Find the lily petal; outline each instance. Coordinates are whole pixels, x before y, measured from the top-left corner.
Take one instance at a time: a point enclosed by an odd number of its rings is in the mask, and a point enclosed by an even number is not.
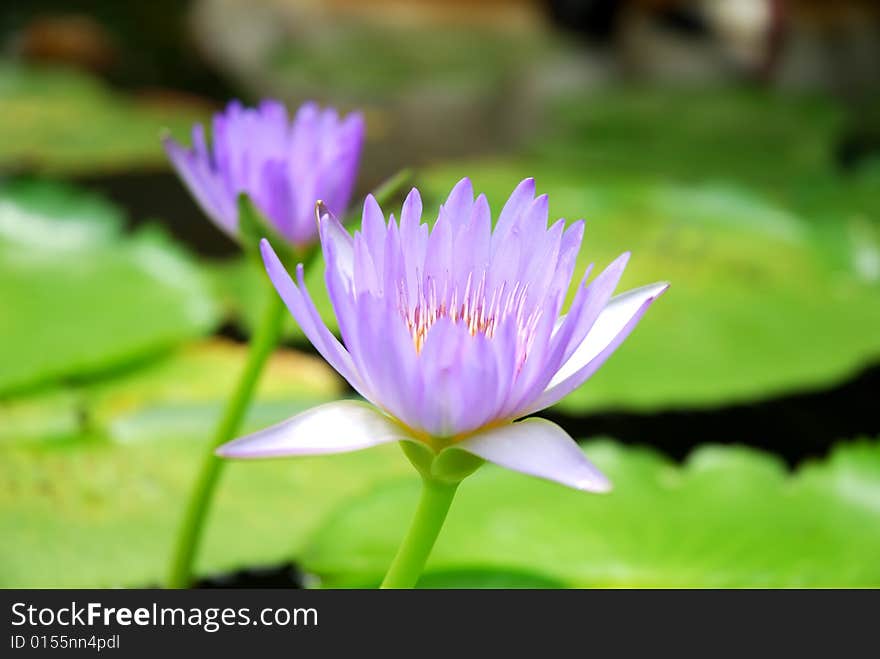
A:
[[[215,453],[221,457],[250,459],[286,456],[329,454],[355,451],[386,443],[405,440],[411,440],[400,427],[370,405],[358,401],[344,400],[321,405],[301,413],[276,425],[220,446]]]
[[[545,419],[531,418],[523,421],[491,429],[474,435],[445,450],[462,450],[509,469],[560,483],[576,489],[595,492],[608,492],[611,488],[610,482],[585,456],[574,440],[559,426]]]
[[[267,240],[263,239],[260,244],[261,252],[268,276],[290,312],[298,323],[307,337],[326,361],[362,395],[369,398],[365,391],[351,355],[330,331],[320,316],[305,286],[302,263],[297,267],[297,275],[300,286],[295,284]]]
[[[349,281],[354,281],[354,241],[352,236],[332,213],[319,211],[318,222],[322,245],[326,255],[327,245],[332,243],[336,251],[336,262],[340,273]]]
[[[586,336],[570,357],[554,376],[541,396],[523,414],[530,414],[553,404],[578,387],[600,367],[629,334],[655,299],[665,292],[670,285],[664,281],[628,291],[611,299],[608,304],[602,311]]]

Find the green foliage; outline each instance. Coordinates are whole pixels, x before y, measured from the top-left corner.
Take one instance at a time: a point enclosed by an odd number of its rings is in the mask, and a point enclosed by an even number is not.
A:
[[[167,358],[102,381],[0,404],[0,483],[0,586],[6,587],[91,586],[97,587],[157,585],[164,576],[186,494],[217,417],[245,359],[245,348],[220,341],[190,346]],[[411,468],[395,446],[376,451],[291,461],[243,462],[226,465],[197,573],[203,575],[251,564],[270,563],[291,559],[313,529],[335,505],[382,478],[408,473]],[[263,427],[340,395],[340,380],[318,359],[280,350],[268,364],[243,432]]]
[[[160,132],[167,130],[180,137],[188,136],[192,123],[205,119],[206,109],[166,98],[163,102],[130,99],[113,92],[86,74],[70,70],[27,67],[0,61],[0,94],[3,120],[0,124],[0,169],[36,171],[57,174],[94,174],[134,168],[167,168],[167,160],[160,144]]]
[[[462,484],[428,566],[423,586],[444,586],[444,575],[456,574],[450,585],[466,586],[482,582],[481,574],[522,572],[570,587],[878,587],[880,583],[880,441],[864,441],[840,445],[828,460],[807,465],[791,476],[775,458],[742,447],[701,446],[681,468],[647,449],[625,448],[608,440],[587,444],[584,450],[614,482],[615,490],[607,495],[586,494],[488,465]],[[311,540],[302,563],[331,587],[377,583],[390,561],[414,509],[419,489],[416,478],[382,486],[342,508]],[[474,569],[473,583],[465,575]]]
[[[69,378],[83,378],[146,358],[213,330],[219,315],[205,278],[190,257],[155,229],[147,229],[130,236],[122,235],[119,213],[99,200],[47,183],[11,183],[0,189],[0,298],[5,313],[0,314],[0,394],[7,394]]]
[[[84,435],[59,446],[18,446],[5,448],[0,473],[4,486],[0,491],[0,583],[4,587],[66,587],[157,586],[164,577],[183,503],[204,448],[202,441],[208,437],[210,425],[205,425],[200,436],[156,436],[123,443]],[[294,558],[308,536],[334,506],[351,498],[376,481],[411,469],[395,446],[374,451],[289,461],[243,462],[227,465],[209,521],[196,573],[201,575],[234,570],[247,565],[272,564]]]
[[[844,123],[843,109],[826,98],[777,94],[767,90],[653,88],[642,86],[564,94],[552,104],[533,141],[532,156],[562,164],[587,179],[595,175],[613,174],[662,180],[701,181],[720,179],[741,181],[766,192],[796,183],[801,178],[828,174],[834,166],[834,140]]]

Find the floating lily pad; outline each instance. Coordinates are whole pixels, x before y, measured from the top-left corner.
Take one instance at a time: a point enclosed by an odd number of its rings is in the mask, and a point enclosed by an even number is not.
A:
[[[193,260],[157,230],[148,228],[131,236],[122,236],[118,211],[91,197],[42,183],[15,183],[0,188],[0,296],[3,312],[0,316],[0,395],[69,378],[79,378],[111,369],[157,353],[211,331],[219,318],[210,287]]]
[[[0,404],[0,422],[3,459],[0,468],[0,586],[140,586],[161,584],[191,481],[229,391],[244,362],[246,347],[214,341],[187,347],[171,357],[78,389]],[[310,532],[335,505],[385,477],[406,474],[412,469],[395,445],[377,451],[303,460],[228,463],[207,532],[198,572],[203,575],[250,565],[281,562],[295,556]],[[275,353],[260,381],[258,397],[246,420],[246,430],[264,426],[340,395],[340,381],[320,359],[282,350]]]
[[[160,144],[160,133],[166,129],[179,136],[188,135],[191,125],[207,116],[204,109],[167,98],[162,101],[132,100],[112,91],[97,80],[83,73],[71,70],[28,67],[0,61],[0,94],[3,110],[3,121],[0,125],[0,168],[63,174],[94,174],[136,168],[167,168],[167,160]]]
[[[878,440],[839,445],[830,459],[804,467],[791,476],[775,458],[745,448],[708,446],[699,448],[681,468],[647,449],[625,448],[607,440],[586,445],[585,452],[611,477],[616,489],[608,495],[587,494],[497,468],[486,467],[463,483],[428,565],[425,585],[438,585],[444,573],[464,574],[466,569],[524,571],[573,587],[877,587],[880,583],[880,447]],[[404,532],[418,496],[418,483],[412,479],[382,486],[344,508],[316,534],[303,557],[303,565],[331,587],[379,582]]]
[[[738,89],[666,89],[641,86],[564,94],[551,103],[546,120],[537,128],[532,153],[566,165],[586,177],[610,173],[666,180],[702,181],[714,178],[741,181],[767,192],[796,183],[799,177],[830,173],[834,166],[835,142],[846,120],[842,107],[827,98],[813,95],[780,94],[770,91]]]
[[[188,344],[168,355],[97,380],[57,388],[0,402],[0,442],[7,445],[50,444],[76,440],[85,432],[117,441],[149,441],[159,437],[178,436],[191,437],[209,434],[240,374],[247,358],[248,346],[219,339]],[[254,400],[244,425],[252,430],[276,422],[310,406],[339,398],[343,393],[342,380],[321,359],[284,349],[276,349],[261,375]]]
[[[202,456],[204,438],[173,436],[121,443],[81,435],[75,442],[51,449],[35,446],[6,448],[0,469],[3,483],[0,493],[0,585],[4,587],[95,587],[160,585],[164,579],[191,480]],[[302,460],[230,463],[225,470],[209,521],[196,573],[203,575],[233,570],[245,565],[276,564],[296,556],[304,541],[332,508],[385,477],[400,475],[411,468],[395,445],[374,451]]]
[[[833,227],[817,230],[799,215],[733,183],[680,184],[632,181],[611,176],[581,178],[569,172],[512,163],[467,163],[425,172],[421,183],[436,204],[460,176],[471,174],[476,190],[486,192],[496,214],[519,179],[535,174],[539,190],[550,194],[550,216],[588,219],[578,272],[593,261],[601,268],[625,250],[633,254],[619,290],[661,280],[671,281],[671,289],[652,307],[632,335],[587,384],[562,401],[561,408],[573,413],[612,409],[654,410],[663,408],[709,406],[751,400],[834,383],[880,359],[880,285],[858,266],[855,250],[842,257],[824,250]]]

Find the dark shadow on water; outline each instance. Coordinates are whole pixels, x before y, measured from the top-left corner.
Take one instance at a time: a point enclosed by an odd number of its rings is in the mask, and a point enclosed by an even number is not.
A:
[[[200,580],[195,584],[195,588],[204,589],[231,588],[303,588],[303,576],[294,563],[285,563],[278,565],[246,568],[233,572],[209,576]]]
[[[178,178],[171,171],[143,171],[107,175],[82,177],[72,180],[76,186],[96,193],[110,200],[124,209],[129,219],[131,229],[148,223],[159,224],[176,239],[201,256],[216,258],[232,257],[240,253],[238,246],[207,219]]]
[[[809,458],[826,456],[836,441],[861,437],[880,437],[880,397],[880,364],[865,370],[853,378],[831,389],[793,394],[751,403],[699,410],[673,410],[642,414],[626,412],[591,414],[580,417],[549,410],[539,414],[561,425],[575,437],[582,438],[609,436],[627,444],[647,444],[680,461],[701,444],[740,444],[774,453],[793,466]]]

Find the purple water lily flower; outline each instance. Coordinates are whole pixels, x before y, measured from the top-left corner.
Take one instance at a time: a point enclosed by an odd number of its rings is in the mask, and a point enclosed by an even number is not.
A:
[[[314,212],[315,202],[321,198],[333,214],[343,214],[352,195],[364,134],[364,120],[358,112],[341,119],[333,108],[323,109],[311,102],[301,105],[291,123],[284,105],[278,101],[264,100],[255,108],[246,108],[236,101],[231,102],[224,111],[215,115],[212,122],[213,144],[209,149],[202,124],[194,126],[192,137],[193,146],[188,150],[170,138],[163,139],[166,151],[174,167],[186,184],[202,209],[222,230],[235,239],[238,225],[237,196],[245,191],[282,237],[299,247],[313,242],[317,234]]]
[[[605,491],[611,486],[563,429],[547,420],[523,417],[552,405],[585,382],[623,341],[668,283],[656,283],[612,297],[630,255],[624,253],[588,284],[586,271],[566,315],[560,315],[584,232],[583,220],[566,227],[563,219],[548,227],[548,197],[536,197],[534,180],[526,179],[512,192],[493,230],[489,205],[484,195],[475,198],[470,181],[464,178],[450,193],[432,230],[421,222],[422,202],[415,188],[403,204],[400,222],[386,219],[373,197],[366,198],[361,231],[352,235],[329,213],[320,214],[320,238],[327,265],[326,281],[344,344],[329,331],[306,290],[301,264],[293,281],[266,240],[261,247],[269,278],[317,351],[371,404],[345,400],[316,407],[277,425],[220,447],[220,456],[246,458],[344,452],[393,441],[421,442],[437,453],[459,450],[512,469],[584,490]]]

